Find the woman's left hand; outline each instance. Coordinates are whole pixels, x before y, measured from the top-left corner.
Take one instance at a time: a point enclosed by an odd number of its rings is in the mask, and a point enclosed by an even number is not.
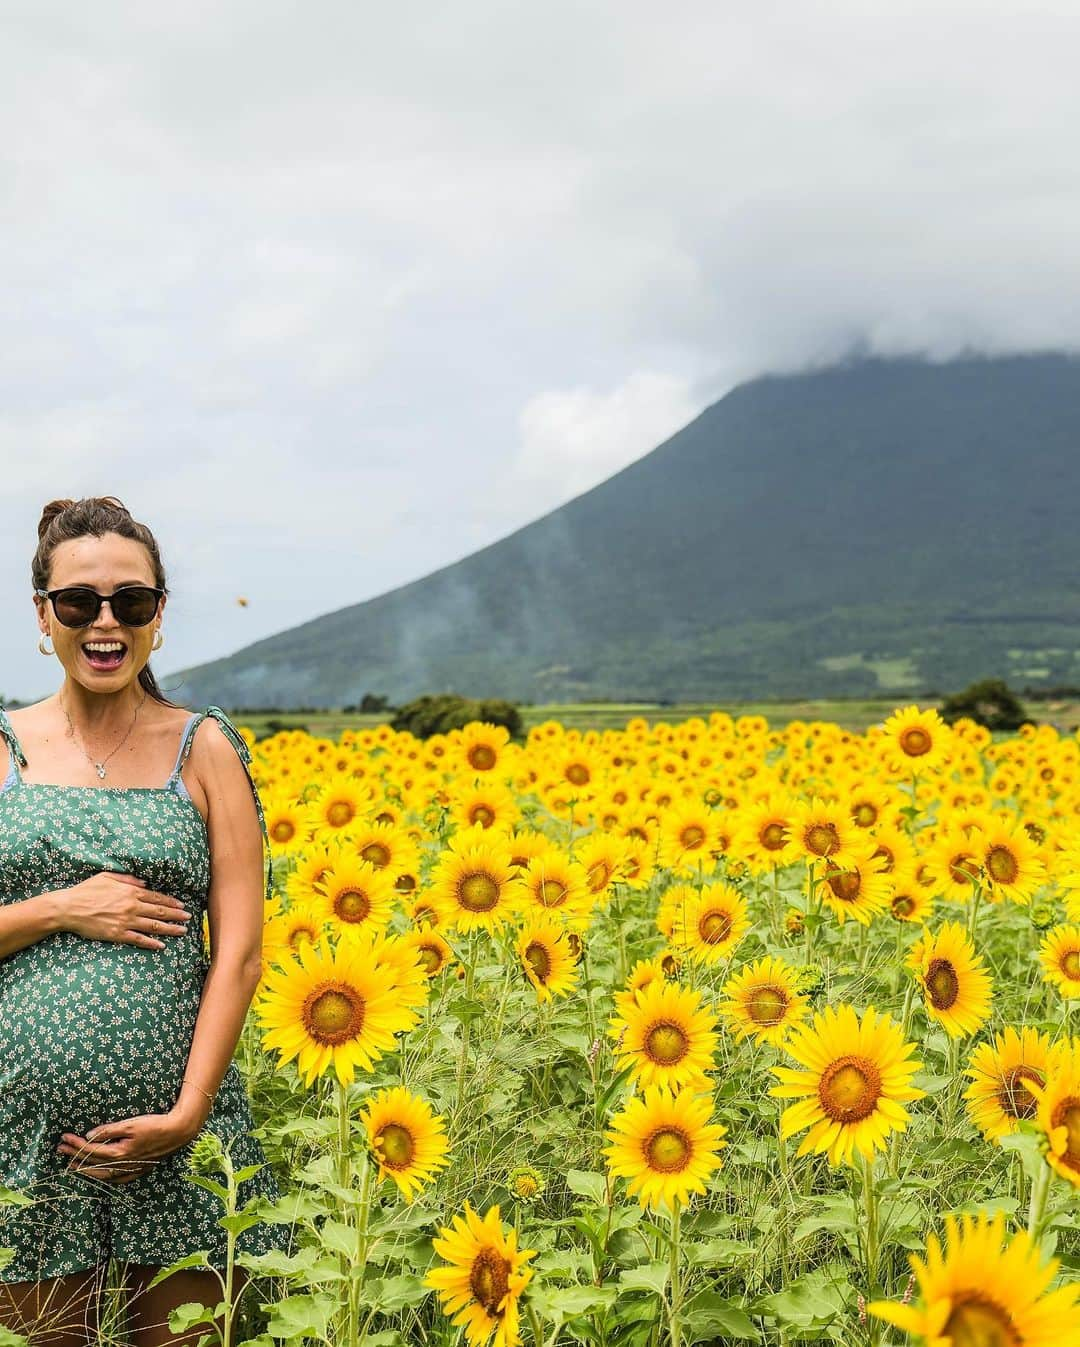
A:
[[[71,1133],[63,1133],[57,1149],[59,1154],[73,1156],[69,1168],[89,1177],[116,1183],[130,1182],[148,1172],[158,1160],[181,1148],[193,1139],[199,1129],[191,1130],[191,1123],[170,1114],[141,1115],[89,1129],[85,1138]]]

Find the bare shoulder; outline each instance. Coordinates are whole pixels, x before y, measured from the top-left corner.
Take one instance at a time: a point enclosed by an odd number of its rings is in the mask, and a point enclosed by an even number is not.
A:
[[[251,805],[252,792],[247,770],[237,750],[218,721],[213,716],[206,716],[193,733],[188,763],[199,787],[204,794],[211,815],[217,810],[238,808],[245,810]]]

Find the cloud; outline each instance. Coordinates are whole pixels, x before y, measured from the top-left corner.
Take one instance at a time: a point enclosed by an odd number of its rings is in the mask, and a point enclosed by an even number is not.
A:
[[[668,374],[639,370],[610,392],[602,393],[586,388],[547,391],[529,400],[520,415],[521,444],[515,464],[516,472],[539,493],[534,498],[541,507],[545,497],[556,504],[593,486],[663,442],[690,420],[699,408],[687,380]]]

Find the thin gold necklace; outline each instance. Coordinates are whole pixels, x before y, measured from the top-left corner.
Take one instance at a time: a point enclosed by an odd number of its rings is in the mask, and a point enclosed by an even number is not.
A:
[[[127,732],[115,749],[100,762],[94,760],[82,747],[75,735],[74,727],[62,698],[57,696],[68,723],[69,729],[69,735],[80,749],[89,762],[94,766],[100,779],[104,779],[106,775],[105,764],[119,749],[131,734],[142,706],[146,699],[146,691],[136,708],[135,714]]]

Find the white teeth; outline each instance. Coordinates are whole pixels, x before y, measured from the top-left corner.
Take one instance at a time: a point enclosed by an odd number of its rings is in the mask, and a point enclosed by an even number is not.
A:
[[[122,643],[115,642],[113,643],[89,643],[85,644],[84,649],[93,651],[106,652],[121,650],[125,648]]]

